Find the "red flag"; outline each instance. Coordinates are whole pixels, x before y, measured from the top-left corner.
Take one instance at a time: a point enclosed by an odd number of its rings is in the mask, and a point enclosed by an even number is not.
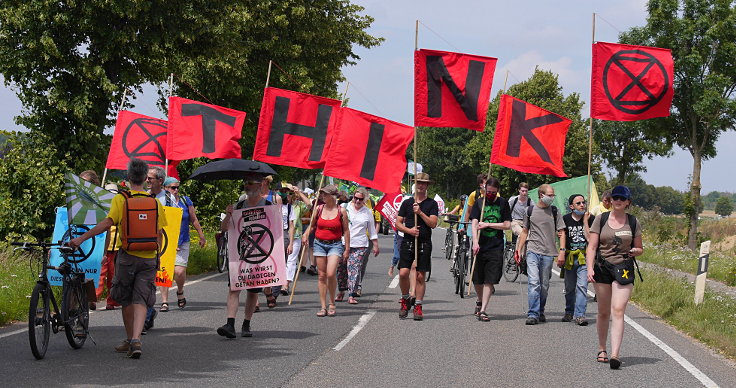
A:
[[[111,169],[126,170],[128,161],[132,158],[138,158],[144,160],[150,165],[164,167],[166,157],[167,127],[167,121],[139,114],[134,112],[124,110],[119,112],[107,161],[105,167]]]
[[[403,166],[407,165],[406,155],[406,149],[413,138],[415,128],[379,117],[348,108],[341,108],[338,117],[335,134],[330,147],[324,170],[325,175],[354,182],[386,192],[399,191],[404,172]],[[397,170],[396,166],[402,166]]]
[[[264,94],[255,145],[253,159],[263,162],[309,169],[324,167],[326,154],[332,137],[337,108],[341,106],[341,101],[307,94],[269,87],[264,90]]]
[[[388,221],[393,229],[396,230],[395,224],[397,215],[401,205],[404,199],[404,195],[399,191],[387,194],[382,197],[376,205],[375,208],[378,212],[382,214],[384,218]]]
[[[449,52],[429,50],[416,50],[415,55],[415,126],[444,127],[457,127],[466,128],[482,132],[485,126],[491,88],[497,59],[495,58]]]
[[[565,177],[562,160],[564,153],[566,134],[572,121],[568,119],[523,101],[507,95],[502,95],[501,99],[497,124],[491,155],[491,163],[514,169],[520,172],[551,175]]]
[[[246,113],[231,109],[178,97],[169,97],[169,133],[167,145],[167,155],[169,159],[184,160],[204,156],[212,159],[217,158],[242,158],[241,149],[238,141],[241,137],[241,133]]]
[[[591,92],[591,117],[604,120],[630,121],[669,116],[674,92],[673,84],[674,64],[670,50],[658,48],[598,42],[593,44]]]

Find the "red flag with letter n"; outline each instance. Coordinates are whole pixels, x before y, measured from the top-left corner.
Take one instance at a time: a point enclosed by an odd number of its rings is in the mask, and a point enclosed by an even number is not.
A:
[[[604,120],[631,121],[669,116],[674,92],[673,82],[674,64],[670,49],[598,42],[593,44],[591,91],[591,117]]]
[[[466,54],[431,50],[416,50],[415,55],[415,115],[414,126],[466,128],[482,132],[485,126],[491,88],[497,59],[493,58]]]
[[[172,160],[184,160],[198,157],[219,158],[242,158],[242,153],[238,141],[241,137],[242,128],[247,113],[232,109],[172,96],[169,100],[169,124],[167,146],[167,157]]]
[[[386,192],[399,191],[404,172],[403,166],[407,165],[406,156],[406,150],[414,135],[414,128],[379,117],[348,108],[341,108],[334,137],[327,157],[324,171],[325,175],[354,182]]]
[[[264,90],[264,94],[254,150],[253,159],[268,163],[308,169],[323,168],[325,164],[325,156],[330,145],[337,111],[342,101],[322,97],[269,87]]]
[[[520,172],[551,175],[565,177],[562,159],[564,154],[565,140],[568,129],[572,121],[568,119],[523,101],[507,95],[502,95],[500,104],[496,130],[493,143],[490,163],[499,165],[514,169]]]

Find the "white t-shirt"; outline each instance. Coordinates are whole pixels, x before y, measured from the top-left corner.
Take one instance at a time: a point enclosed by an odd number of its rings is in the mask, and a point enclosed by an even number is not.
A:
[[[281,207],[282,215],[282,222],[283,230],[288,232],[289,225],[289,221],[295,221],[296,219],[296,213],[293,205],[283,205],[282,203]],[[290,212],[289,211],[289,207],[291,207]],[[288,233],[287,236],[288,238]]]
[[[362,206],[359,211],[355,207],[352,202],[345,207],[347,211],[349,224],[350,236],[350,247],[355,248],[368,247],[368,234],[371,240],[378,238],[375,226],[375,222],[372,211],[366,206]]]

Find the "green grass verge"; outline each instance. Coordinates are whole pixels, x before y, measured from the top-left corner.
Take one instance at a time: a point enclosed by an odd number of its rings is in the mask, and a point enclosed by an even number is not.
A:
[[[217,250],[216,244],[213,232],[205,232],[206,246],[202,248],[199,247],[199,239],[197,233],[195,232],[190,234],[191,238],[190,245],[190,254],[187,269],[187,275],[196,275],[217,270],[216,258]]]
[[[716,349],[731,359],[736,359],[736,301],[730,297],[706,290],[703,304],[696,306],[694,302],[695,287],[690,282],[650,270],[641,269],[645,281],[636,283],[631,299],[640,307],[660,317],[673,326],[693,337]]]
[[[696,274],[698,266],[698,252],[694,252],[685,247],[673,247],[667,244],[657,245],[645,244],[645,253],[636,259],[640,261],[650,263],[691,274]],[[719,252],[713,252],[709,255],[708,274],[708,278],[722,282],[731,286],[736,286],[736,276],[733,275],[736,271],[736,260],[733,256]]]

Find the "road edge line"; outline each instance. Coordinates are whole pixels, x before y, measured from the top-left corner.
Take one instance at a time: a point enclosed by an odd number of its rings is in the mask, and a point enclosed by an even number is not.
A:
[[[371,310],[361,316],[358,322],[352,329],[344,339],[333,348],[334,351],[339,351],[353,339],[366,325],[371,318],[376,314],[376,310]]]

